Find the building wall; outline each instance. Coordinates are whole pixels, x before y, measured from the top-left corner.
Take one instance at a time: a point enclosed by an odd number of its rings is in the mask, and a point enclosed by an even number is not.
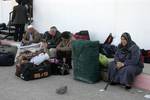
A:
[[[116,27],[116,32],[119,33],[126,31],[130,33],[131,33],[131,35],[133,39],[141,48],[150,49],[149,41],[150,35],[150,27],[149,29],[150,23],[150,15],[149,11],[150,7],[150,0],[118,0],[117,3],[117,7],[116,11],[117,9],[116,23],[115,21]]]
[[[37,28],[42,32],[48,30],[50,26],[54,25],[58,27],[58,28],[61,32],[67,30],[68,30],[74,33],[80,30],[82,30],[86,29],[90,31],[90,35],[93,41],[94,40],[100,40],[102,43],[109,33],[113,33],[113,34],[115,38],[113,43],[118,44],[120,41],[120,35],[124,32],[129,32],[131,35],[133,39],[141,48],[150,49],[150,46],[148,42],[149,38],[150,28],[149,29],[150,23],[150,15],[149,11],[150,7],[150,0],[34,0],[34,23]]]
[[[12,10],[12,1],[10,0],[5,0],[7,1],[0,0],[0,23],[8,23],[9,19],[9,12],[13,11]]]
[[[114,0],[46,0],[40,1],[42,0],[38,0],[34,1],[34,23],[36,23],[35,26],[37,26],[43,32],[49,29],[49,27],[53,25],[57,26],[60,31],[62,32],[66,30],[68,30],[72,32],[73,33],[77,32],[81,30],[89,30],[91,38],[94,40],[99,40],[102,42],[103,42],[103,38],[106,38],[109,33],[112,32],[115,34],[114,31],[115,11]]]
[[[115,38],[113,43],[117,45],[120,41],[120,35],[124,32],[129,32],[131,35],[134,41],[142,48],[146,49],[150,49],[149,41],[150,25],[150,15],[149,11],[150,7],[150,0],[33,0],[33,13],[34,21],[33,23],[36,28],[41,32],[48,31],[49,27],[54,25],[58,27],[58,29],[62,32],[67,30],[72,32],[73,33],[77,32],[81,30],[89,30],[91,39],[94,40],[98,40],[102,43],[108,35],[110,33],[112,33]],[[5,1],[5,2],[1,0],[0,3],[0,21],[3,22],[8,22],[8,14],[12,9],[14,5],[14,0],[13,1],[13,3],[9,1]]]

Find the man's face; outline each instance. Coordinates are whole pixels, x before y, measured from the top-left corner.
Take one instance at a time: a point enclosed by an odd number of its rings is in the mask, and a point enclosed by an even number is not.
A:
[[[33,28],[29,28],[28,31],[30,33],[31,33],[35,30]]]
[[[56,34],[56,29],[52,28],[51,30],[50,28],[50,34],[53,36],[57,35]]]

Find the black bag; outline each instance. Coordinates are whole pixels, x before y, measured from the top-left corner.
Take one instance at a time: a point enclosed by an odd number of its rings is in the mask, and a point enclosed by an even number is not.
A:
[[[54,58],[50,60],[51,66],[51,71],[52,75],[68,75],[69,73],[69,65],[64,63],[62,63],[64,62],[55,58]]]
[[[0,66],[11,66],[15,63],[14,62],[17,51],[17,47],[13,46],[5,45],[0,45]]]
[[[5,30],[6,28],[6,24],[5,23],[1,23],[0,26],[0,30]]]
[[[117,49],[118,48],[114,45],[108,44],[100,44],[100,53],[104,54],[105,55],[109,58],[113,58]]]
[[[88,30],[82,30],[82,31],[75,33],[74,37],[78,40],[90,40],[90,38]]]
[[[14,64],[14,60],[15,58],[14,54],[10,52],[6,53],[0,52],[0,66],[12,66]]]
[[[150,63],[150,50],[147,50],[141,49],[141,52],[144,58],[144,63]]]
[[[18,48],[16,46],[4,45],[0,45],[0,52],[6,53],[11,52],[13,55],[14,53],[14,57],[16,55]]]
[[[20,70],[20,78],[27,81],[30,80],[36,79],[43,78],[47,77],[51,75],[51,68],[49,64],[43,64],[43,63],[37,66],[32,63],[27,63],[23,64],[19,67],[21,67]]]

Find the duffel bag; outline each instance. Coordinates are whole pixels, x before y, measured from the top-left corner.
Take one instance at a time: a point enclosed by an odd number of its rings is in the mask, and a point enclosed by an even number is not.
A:
[[[16,75],[18,76],[22,79],[27,81],[30,80],[38,79],[47,77],[51,75],[51,68],[49,64],[43,64],[43,63],[39,65],[38,66],[33,64],[34,63],[24,63],[26,64],[21,64],[20,68],[20,72],[16,72],[20,74],[21,75]]]
[[[0,52],[0,66],[12,66],[14,63],[15,55],[14,54],[10,52],[6,53]]]

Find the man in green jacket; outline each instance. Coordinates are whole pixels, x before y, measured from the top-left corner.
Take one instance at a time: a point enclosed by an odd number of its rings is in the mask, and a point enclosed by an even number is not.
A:
[[[52,26],[49,31],[47,31],[45,32],[43,38],[48,42],[48,46],[49,50],[51,48],[56,48],[56,47],[59,43],[61,40],[61,34],[57,29],[55,26]]]

